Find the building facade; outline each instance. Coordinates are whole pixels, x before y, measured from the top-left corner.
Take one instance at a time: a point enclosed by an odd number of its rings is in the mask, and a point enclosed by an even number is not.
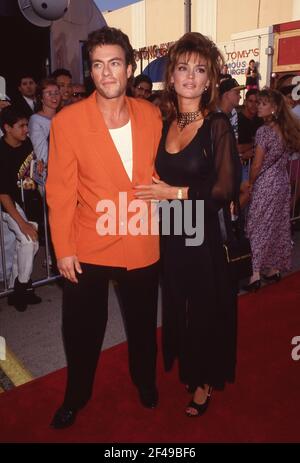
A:
[[[300,0],[236,0],[193,0],[191,8],[191,30],[200,32],[212,38],[217,44],[221,50],[233,76],[241,83],[245,83],[245,73],[250,59],[254,59],[257,64],[260,76],[260,86],[269,85],[272,71],[274,56],[274,36],[273,25],[300,20]],[[172,42],[178,39],[185,31],[185,0],[143,0],[127,7],[103,14],[108,25],[120,28],[128,35],[132,44],[136,51],[137,73],[141,72],[152,60],[164,53]]]

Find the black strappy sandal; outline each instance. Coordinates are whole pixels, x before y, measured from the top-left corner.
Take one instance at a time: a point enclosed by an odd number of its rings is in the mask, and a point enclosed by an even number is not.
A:
[[[207,409],[209,404],[212,391],[212,387],[210,386],[209,386],[206,399],[204,403],[203,404],[199,404],[192,400],[189,403],[185,412],[188,417],[196,417],[201,416],[205,413]],[[195,414],[191,413],[187,410],[188,408],[192,408],[196,410],[198,412]]]

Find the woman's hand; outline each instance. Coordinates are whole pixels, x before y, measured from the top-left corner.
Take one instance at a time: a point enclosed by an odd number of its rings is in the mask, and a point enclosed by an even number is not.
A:
[[[251,195],[253,187],[251,183],[247,180],[246,180],[242,182],[240,186],[240,193],[239,197],[240,207],[243,209],[249,202],[251,198]]]
[[[250,196],[253,187],[249,180],[245,180],[241,183],[240,188],[240,192],[245,194],[249,194]]]
[[[38,160],[37,163],[37,171],[39,175],[42,175],[44,170],[44,162],[42,160]]]
[[[153,183],[150,185],[138,185],[133,188],[138,191],[135,192],[135,196],[137,199],[148,200],[157,200],[176,199],[177,189],[176,187],[172,187],[166,183],[152,176]]]

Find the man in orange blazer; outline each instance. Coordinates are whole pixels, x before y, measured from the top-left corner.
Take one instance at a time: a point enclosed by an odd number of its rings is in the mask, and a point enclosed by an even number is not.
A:
[[[65,108],[53,119],[50,140],[50,151],[46,189],[51,231],[60,273],[66,278],[63,297],[63,332],[68,368],[67,386],[63,403],[54,416],[51,426],[57,429],[72,425],[79,410],[87,403],[91,396],[95,373],[107,322],[108,284],[112,278],[118,282],[123,307],[128,339],[129,367],[132,380],[138,389],[140,401],[145,407],[154,408],[159,398],[155,382],[156,358],[156,336],[159,250],[158,235],[150,232],[151,204],[143,202],[136,221],[133,213],[136,208],[134,188],[137,184],[151,184],[154,168],[154,162],[161,134],[161,120],[159,110],[147,101],[125,97],[127,82],[135,66],[133,50],[126,35],[114,28],[105,27],[90,34],[87,44],[91,68],[91,74],[96,90],[90,97]]]

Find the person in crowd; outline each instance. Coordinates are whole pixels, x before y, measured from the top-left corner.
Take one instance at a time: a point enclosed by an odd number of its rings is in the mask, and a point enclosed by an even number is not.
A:
[[[132,92],[134,97],[137,98],[141,98],[148,99],[150,96],[152,92],[152,80],[146,75],[141,74],[137,76],[136,76],[133,82]]]
[[[300,76],[293,74],[287,74],[277,82],[277,88],[285,97],[287,105],[289,106],[291,110],[298,119],[300,119]]]
[[[85,85],[80,83],[73,84],[72,102],[74,103],[81,100],[87,96],[86,91]]]
[[[288,106],[295,117],[300,121],[300,77],[295,74],[287,73],[276,81],[276,87],[283,95]],[[300,156],[299,152],[290,153],[290,159],[288,163],[288,169],[291,188],[291,212],[292,216],[298,215],[300,196],[300,177],[299,160]],[[292,229],[297,229],[297,223],[292,223]]]
[[[16,108],[25,115],[28,120],[32,114],[36,111],[36,90],[37,86],[36,82],[34,78],[31,74],[25,73],[20,76],[18,83],[18,88],[19,94],[14,98],[12,102],[15,108]]]
[[[61,96],[61,108],[62,108],[72,103],[72,96],[73,90],[72,79],[72,75],[70,71],[66,69],[62,68],[59,68],[52,73],[51,77],[55,79],[58,86],[60,90]]]
[[[223,66],[220,74],[220,81],[222,81],[224,79],[231,78],[231,74],[229,73],[229,69],[227,64],[223,64],[225,65]]]
[[[253,272],[248,285],[243,288],[251,292],[260,289],[262,277],[265,281],[279,281],[281,277],[281,272],[290,269],[291,263],[290,197],[290,184],[287,169],[289,153],[293,151],[300,151],[300,127],[299,123],[289,110],[282,94],[276,90],[264,89],[258,94],[258,116],[264,119],[264,124],[257,130],[255,138],[255,156],[251,166],[249,183],[251,190],[249,209],[247,218],[246,229],[251,245],[253,260]]]
[[[11,103],[9,99],[5,96],[5,98],[3,95],[4,99],[0,99],[0,114],[1,116],[1,111],[5,108],[11,105]],[[3,135],[3,133],[0,127],[0,137],[4,136]]]
[[[108,285],[110,278],[118,282],[127,330],[130,374],[138,392],[141,404],[148,408],[156,407],[158,400],[158,392],[156,386],[156,349],[159,241],[158,236],[150,233],[130,233],[126,226],[131,215],[126,206],[134,199],[134,185],[150,182],[154,171],[154,161],[160,139],[162,123],[159,109],[145,100],[126,97],[127,82],[135,65],[133,49],[127,36],[118,29],[104,27],[91,33],[87,42],[92,76],[96,89],[90,97],[68,107],[54,117],[51,128],[49,166],[46,188],[51,230],[59,271],[65,278],[63,301],[63,332],[68,368],[67,386],[63,403],[56,412],[51,423],[52,427],[59,429],[73,424],[79,410],[84,407],[91,397],[96,367],[101,349],[107,321]],[[103,228],[108,217],[105,213],[107,201],[118,209],[118,214],[108,221],[113,224],[110,232]],[[143,202],[145,221],[150,211],[150,203]],[[125,204],[121,200],[125,194],[126,198]]]
[[[44,185],[46,176],[48,160],[49,140],[50,129],[51,121],[60,106],[61,100],[61,95],[57,82],[52,78],[44,78],[39,84],[37,88],[37,113],[31,116],[29,122],[29,135],[34,148],[34,152],[37,162],[36,179],[40,185]]]
[[[238,140],[238,115],[236,109],[238,107],[241,96],[240,91],[246,87],[240,85],[235,79],[231,78],[226,78],[221,81],[219,85],[219,110],[226,114],[228,117],[232,126],[236,140]]]
[[[255,61],[252,58],[249,62],[249,65],[246,72],[246,86],[247,90],[254,89],[258,89],[258,73]]]
[[[294,79],[297,78],[297,74],[293,73],[287,73],[277,78],[277,79],[274,84],[275,84],[275,89],[279,91],[283,88],[291,85],[295,85]]]
[[[33,261],[38,248],[37,223],[28,221],[25,209],[26,203],[26,190],[31,190],[35,188],[35,184],[32,178],[33,147],[28,136],[28,121],[25,116],[12,106],[2,109],[1,116],[1,128],[4,134],[0,141],[0,199],[3,211],[3,218],[9,229],[15,234],[16,245],[12,271],[10,279],[9,286],[14,288],[13,293],[9,296],[8,303],[15,306],[18,311],[25,311],[28,304],[37,304],[41,302],[41,298],[36,295],[32,286],[31,276],[33,268]]]
[[[163,356],[166,370],[170,370],[177,357],[180,379],[194,395],[185,410],[188,417],[201,416],[207,409],[212,388],[223,389],[226,383],[234,381],[236,358],[236,312],[237,282],[233,280],[226,268],[218,215],[218,211],[223,208],[228,218],[230,202],[238,195],[240,180],[240,166],[233,131],[226,115],[216,111],[218,95],[217,87],[222,61],[221,53],[209,38],[195,32],[186,34],[171,47],[167,66],[163,106],[167,118],[165,122],[156,160],[156,168],[159,179],[155,179],[151,185],[137,185],[135,197],[147,200],[180,200],[183,207],[185,221],[197,224],[196,200],[204,200],[204,239],[202,244],[190,245],[186,243],[187,234],[171,228],[169,236],[162,234],[163,298]],[[185,212],[185,200],[192,200],[193,213]],[[164,226],[164,218],[162,214],[162,230]],[[178,221],[174,218],[174,227]]]
[[[1,111],[1,110],[8,106],[10,106],[10,104],[11,104],[9,100],[5,99],[6,100],[0,100],[0,113]]]
[[[155,91],[157,92],[153,92],[147,100],[156,106],[160,107],[162,96],[162,91]]]
[[[280,90],[279,90],[285,98],[287,105],[292,111],[296,104],[296,102],[293,98],[292,94],[295,87],[295,85],[291,85],[286,85],[282,86]]]
[[[37,112],[29,118],[29,136],[33,145],[35,160],[34,178],[38,185],[38,189],[40,194],[32,198],[31,205],[32,209],[34,208],[36,214],[34,218],[38,223],[39,227],[39,240],[42,245],[45,240],[45,235],[43,209],[43,202],[41,198],[45,193],[44,189],[47,173],[49,142],[50,129],[51,121],[60,106],[61,100],[61,93],[55,79],[51,78],[45,78],[38,84],[37,91]],[[54,268],[55,257],[53,247],[50,239],[49,239],[51,259],[49,257],[49,264]],[[44,266],[47,265],[45,259]],[[48,236],[50,237],[49,229]]]
[[[258,99],[257,101],[258,90],[252,89],[247,91],[245,98],[243,109],[238,114],[238,151],[243,167],[243,180],[249,179],[249,160],[254,156],[254,142],[256,131],[263,124],[263,120],[257,116],[258,108]]]

